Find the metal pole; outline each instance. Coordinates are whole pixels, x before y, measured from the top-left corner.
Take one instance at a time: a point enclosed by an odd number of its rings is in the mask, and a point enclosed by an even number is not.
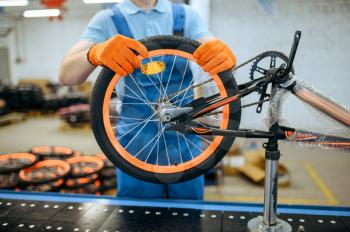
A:
[[[265,179],[264,200],[264,209],[263,214],[264,220],[264,224],[268,226],[275,225],[277,221],[277,207],[278,175],[278,163],[279,163],[278,159],[276,160],[266,159],[265,162]]]
[[[268,143],[264,144],[265,151],[265,175],[264,198],[264,203],[263,216],[259,216],[250,220],[247,226],[249,232],[291,232],[292,230],[291,226],[286,222],[282,220],[277,218],[277,203],[278,181],[278,167],[280,155],[278,148],[278,142],[276,138],[270,138]],[[277,123],[271,127],[271,130],[278,129],[278,125]]]

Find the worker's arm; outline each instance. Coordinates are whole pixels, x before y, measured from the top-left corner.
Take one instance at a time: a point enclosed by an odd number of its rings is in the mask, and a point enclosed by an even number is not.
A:
[[[87,58],[87,54],[93,43],[89,41],[79,41],[72,47],[64,57],[62,62],[60,66],[59,75],[59,80],[61,84],[66,85],[77,85],[83,83],[88,77],[95,68],[96,67],[89,62]]]

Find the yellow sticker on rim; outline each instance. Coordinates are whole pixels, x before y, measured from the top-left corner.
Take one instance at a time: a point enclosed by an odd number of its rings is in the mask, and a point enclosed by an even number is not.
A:
[[[141,72],[146,75],[152,75],[157,74],[164,71],[165,67],[165,63],[162,61],[154,61],[142,65],[141,68]]]

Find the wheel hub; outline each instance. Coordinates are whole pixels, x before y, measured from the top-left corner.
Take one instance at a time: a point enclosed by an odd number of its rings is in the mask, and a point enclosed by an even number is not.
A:
[[[182,114],[187,113],[193,110],[193,108],[191,107],[185,107],[181,108],[177,107],[170,103],[166,102],[161,102],[157,104],[156,104],[154,108],[154,110],[157,116],[160,120],[160,121],[164,123],[168,123],[172,121],[173,119]]]

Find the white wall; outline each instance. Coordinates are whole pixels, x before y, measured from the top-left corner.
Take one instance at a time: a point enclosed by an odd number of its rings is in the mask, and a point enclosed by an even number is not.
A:
[[[206,23],[208,26],[210,23],[210,0],[190,0],[190,3],[189,3],[193,8],[197,10],[202,18]]]
[[[50,21],[46,18],[28,18],[22,19],[19,23],[20,46],[16,49],[20,49],[23,62],[16,64],[16,50],[15,37],[14,33],[11,33],[6,40],[1,42],[9,46],[10,50],[11,75],[13,82],[17,82],[17,80],[22,79],[48,78],[49,79],[57,82],[58,76],[58,69],[61,59],[68,50],[79,38],[84,28],[91,18],[100,8],[99,4],[84,6],[85,4],[75,1],[66,1],[70,4],[67,4],[68,11],[64,15],[64,19],[61,21],[56,20]]]
[[[302,36],[295,62],[296,73],[299,78],[308,82],[321,91],[344,105],[350,106],[350,96],[349,92],[350,82],[349,68],[350,64],[350,1],[336,0],[281,0],[277,1],[247,0],[211,0],[210,27],[214,34],[228,43],[238,57],[238,64],[266,50],[279,50],[289,54],[294,32],[298,29],[302,30]],[[300,104],[296,99],[290,99],[286,102],[292,104],[285,108],[284,117],[297,126],[310,127],[334,127],[334,124],[316,120],[312,116],[309,109]],[[243,126],[250,127],[261,126],[263,117],[256,117],[255,108],[244,113]],[[236,73],[236,78],[239,83],[247,80],[247,70]],[[259,2],[269,2],[272,7],[272,12],[266,11]]]

